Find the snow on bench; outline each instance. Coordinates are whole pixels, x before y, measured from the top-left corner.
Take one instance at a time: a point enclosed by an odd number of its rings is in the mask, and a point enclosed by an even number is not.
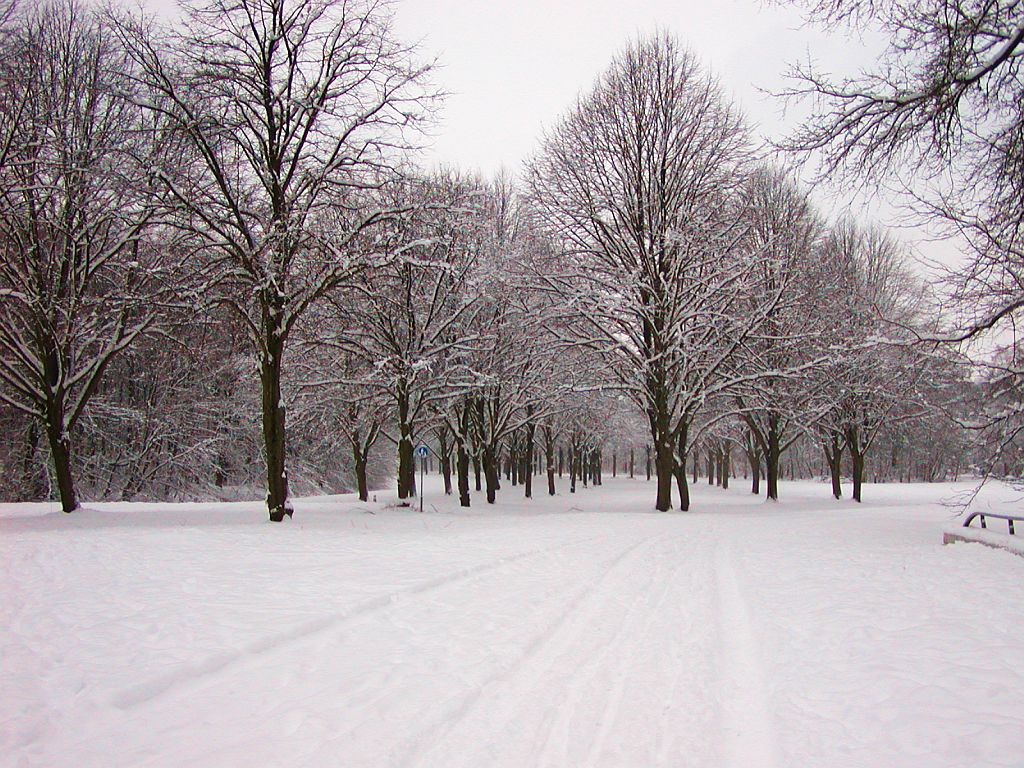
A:
[[[949,544],[957,542],[970,542],[1001,549],[1024,556],[1024,540],[1016,538],[1015,523],[1024,523],[1024,516],[998,514],[983,512],[972,512],[961,526],[950,526],[945,529],[943,535],[943,544]],[[1007,535],[988,530],[986,518],[994,518],[1007,521],[1008,530]],[[981,528],[975,528],[970,525],[975,519],[979,519]]]

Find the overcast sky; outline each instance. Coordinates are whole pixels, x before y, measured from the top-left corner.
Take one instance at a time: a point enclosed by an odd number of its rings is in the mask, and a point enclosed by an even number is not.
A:
[[[721,82],[726,93],[737,101],[760,132],[775,134],[783,127],[780,102],[760,92],[757,88],[778,89],[785,66],[809,53],[833,67],[856,67],[866,55],[860,41],[850,44],[803,26],[800,14],[793,8],[749,0],[643,0],[626,3],[616,0],[405,0],[396,5],[396,33],[404,41],[420,41],[424,56],[439,59],[435,82],[449,93],[430,159],[490,173],[502,166],[515,171],[536,147],[543,127],[553,124],[581,91],[587,91],[612,58],[632,37],[662,28],[677,36]]]
[[[588,91],[615,54],[637,35],[663,29],[675,35],[721,83],[724,93],[741,107],[759,138],[778,137],[800,119],[799,106],[784,116],[782,101],[769,95],[785,85],[784,72],[793,62],[810,58],[833,74],[852,74],[869,67],[882,48],[883,38],[853,36],[806,24],[802,9],[788,3],[759,0],[581,0],[397,0],[395,35],[405,42],[418,42],[424,59],[437,61],[434,83],[449,94],[423,162],[448,165],[489,174],[503,168],[516,172],[537,148],[544,127],[553,125],[581,92]],[[854,198],[825,187],[815,190],[815,202],[831,217],[851,207],[859,218],[895,221],[896,215],[884,200]],[[911,229],[900,236],[924,254],[936,257],[940,249],[922,241],[923,233]]]

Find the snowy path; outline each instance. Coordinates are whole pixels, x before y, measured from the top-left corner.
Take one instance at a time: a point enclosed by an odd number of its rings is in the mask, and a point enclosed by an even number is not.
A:
[[[0,508],[3,631],[0,635],[0,765],[7,766],[534,766],[1024,766],[1024,595],[1024,559],[974,545],[941,546],[940,487],[870,488],[877,501],[859,508],[822,499],[822,485],[788,485],[790,503],[776,508],[736,491],[696,488],[694,514],[644,513],[650,488],[641,482],[617,481],[602,489],[463,515],[444,505],[431,515],[381,509],[369,516],[344,499],[302,501],[291,525],[264,525],[256,505],[107,506],[74,519],[25,516],[30,507]]]

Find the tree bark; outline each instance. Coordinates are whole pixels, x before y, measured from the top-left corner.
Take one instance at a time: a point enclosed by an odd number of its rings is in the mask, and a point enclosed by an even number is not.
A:
[[[858,444],[858,434],[855,427],[850,427],[848,431],[846,443],[851,455],[853,494],[853,500],[859,503],[862,501],[862,485],[864,480],[865,464],[865,453]]]
[[[835,499],[841,499],[842,495],[841,478],[841,471],[842,455],[844,446],[838,435],[832,432],[828,441],[823,441],[822,445],[830,475],[831,480],[832,494]]]
[[[858,452],[851,450],[852,467],[853,475],[852,479],[853,483],[853,500],[859,503],[862,501],[862,488],[864,473],[864,457]]]
[[[51,423],[47,423],[47,436],[57,482],[59,495],[63,512],[68,513],[76,511],[79,507],[73,478],[71,458],[71,449],[69,437],[59,426],[63,419],[62,414],[57,413],[56,427]]]
[[[449,431],[447,425],[442,425],[436,432],[438,443],[438,457],[441,473],[443,478],[445,494],[451,496],[453,491],[452,482],[452,473],[451,458],[452,446],[448,441]]]
[[[723,490],[728,490],[731,471],[731,444],[727,441],[723,442],[722,455],[722,486]]]
[[[676,474],[677,486],[680,498],[680,511],[688,511],[690,503],[687,474],[685,465],[676,469]]]
[[[686,458],[688,450],[688,431],[685,425],[680,428],[678,442],[678,455],[675,469],[677,485],[680,499],[680,511],[688,511],[690,502],[689,495],[687,473]]]
[[[368,501],[367,460],[366,454],[360,448],[358,431],[353,435],[352,442],[352,448],[355,474],[357,483],[357,488],[360,501],[364,502]]]
[[[751,485],[751,492],[756,495],[759,495],[761,474],[760,469],[760,457],[756,445],[752,439],[751,444],[746,447],[746,452],[752,480]]]
[[[765,437],[767,442],[765,456],[767,491],[767,498],[773,501],[777,501],[779,496],[778,486],[780,457],[781,457],[780,438],[776,417],[769,417],[769,427]]]
[[[532,498],[533,479],[534,473],[535,442],[536,425],[531,421],[527,423],[524,431],[525,433],[524,459],[529,462],[523,477],[525,498]]]
[[[461,507],[470,507],[469,471],[470,459],[465,444],[461,441],[457,441],[457,476],[460,504]]]
[[[288,495],[288,480],[286,468],[286,413],[281,390],[284,343],[273,330],[267,337],[261,367],[262,402],[263,410],[263,433],[267,475],[267,503],[269,519],[274,522],[281,522],[287,514],[291,518],[292,510]]]
[[[409,395],[406,382],[400,382],[397,397],[399,428],[398,457],[398,472],[397,483],[399,500],[404,501],[415,495],[415,464],[414,449],[412,437],[412,425],[409,418],[410,410]]]
[[[548,492],[549,496],[556,496],[555,475],[555,464],[554,437],[550,428],[545,427],[544,432],[544,443]],[[561,464],[561,454],[559,457],[559,467]]]
[[[674,469],[674,455],[673,448],[666,435],[655,444],[655,469],[657,480],[656,511],[669,511],[672,507],[671,498]]]
[[[494,447],[489,445],[484,445],[482,461],[484,478],[486,486],[486,497],[488,505],[496,503],[496,494],[499,487],[498,469]]]

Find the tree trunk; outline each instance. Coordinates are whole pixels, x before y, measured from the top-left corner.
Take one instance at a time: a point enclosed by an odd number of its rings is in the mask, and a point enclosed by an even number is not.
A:
[[[850,449],[852,469],[853,500],[859,503],[862,501],[862,487],[865,469],[865,457],[863,453],[851,445]]]
[[[835,499],[841,499],[842,495],[841,480],[841,471],[842,455],[844,447],[838,435],[833,433],[827,443],[823,441],[822,445],[830,475],[831,480],[832,494]]]
[[[446,495],[452,495],[452,476],[451,457],[452,447],[448,440],[449,430],[444,426],[437,431],[438,445],[438,457],[444,484],[444,490]]]
[[[687,474],[686,458],[688,449],[688,431],[685,425],[680,429],[678,441],[678,460],[675,467],[676,478],[680,501],[680,511],[688,511],[690,502],[689,497]]]
[[[568,461],[570,477],[570,493],[576,493],[577,481],[577,471],[575,449],[570,448],[568,457]]]
[[[864,457],[851,449],[851,453],[853,476],[853,500],[859,503],[862,501],[862,488],[864,473]]]
[[[267,503],[269,520],[280,523],[286,515],[291,517],[292,510],[288,495],[288,480],[286,468],[286,413],[281,390],[284,343],[272,332],[266,340],[267,348],[264,353],[261,366],[261,374],[263,417],[263,435],[267,474]]]
[[[352,445],[353,459],[359,499],[364,502],[368,501],[367,462],[366,454],[360,449],[358,432],[353,436]]]
[[[71,450],[69,437],[61,427],[63,416],[57,404],[50,408],[52,415],[48,415],[47,434],[50,452],[54,467],[62,509],[66,514],[77,510],[79,506],[74,485],[71,461]]]
[[[450,496],[453,492],[451,460],[450,453],[442,454],[439,458],[444,485],[444,490],[445,494]]]
[[[398,471],[398,494],[399,500],[406,500],[415,495],[415,465],[414,448],[410,434],[405,433],[403,428],[398,447],[399,466]]]
[[[752,427],[746,432],[743,448],[748,464],[751,480],[751,492],[756,495],[759,495],[761,474],[759,443]]]
[[[545,440],[546,465],[548,492],[550,496],[556,495],[555,474],[554,441],[552,437]]]
[[[493,446],[485,445],[483,451],[483,455],[482,459],[484,478],[486,486],[486,497],[488,505],[496,503],[496,494],[499,487],[499,473],[495,454],[496,452]]]
[[[397,400],[398,408],[399,430],[398,455],[398,472],[397,483],[399,500],[404,501],[415,495],[415,462],[412,432],[412,425],[409,419],[410,407],[408,390],[406,382],[400,382]]]
[[[457,476],[460,504],[461,507],[470,507],[469,471],[470,459],[465,444],[461,441],[457,441]]]
[[[529,462],[523,477],[525,498],[532,498],[532,486],[533,486],[535,447],[534,443],[536,430],[536,425],[532,422],[528,422],[525,428],[524,460]]]
[[[690,502],[689,495],[687,474],[685,464],[676,468],[676,475],[677,487],[680,498],[680,511],[688,511]]]
[[[669,511],[672,507],[671,498],[675,459],[673,449],[666,434],[655,444],[655,469],[657,480],[656,511]]]
[[[650,481],[652,472],[651,451],[650,445],[645,446],[646,458],[645,466],[646,470],[646,480]]]
[[[731,462],[731,444],[727,441],[723,444],[722,455],[722,462],[723,466],[722,471],[722,486],[723,490],[728,490],[729,486],[730,477],[732,469]]]
[[[765,457],[767,489],[767,498],[774,501],[778,500],[779,463],[780,457],[777,442],[769,441],[768,451]]]

